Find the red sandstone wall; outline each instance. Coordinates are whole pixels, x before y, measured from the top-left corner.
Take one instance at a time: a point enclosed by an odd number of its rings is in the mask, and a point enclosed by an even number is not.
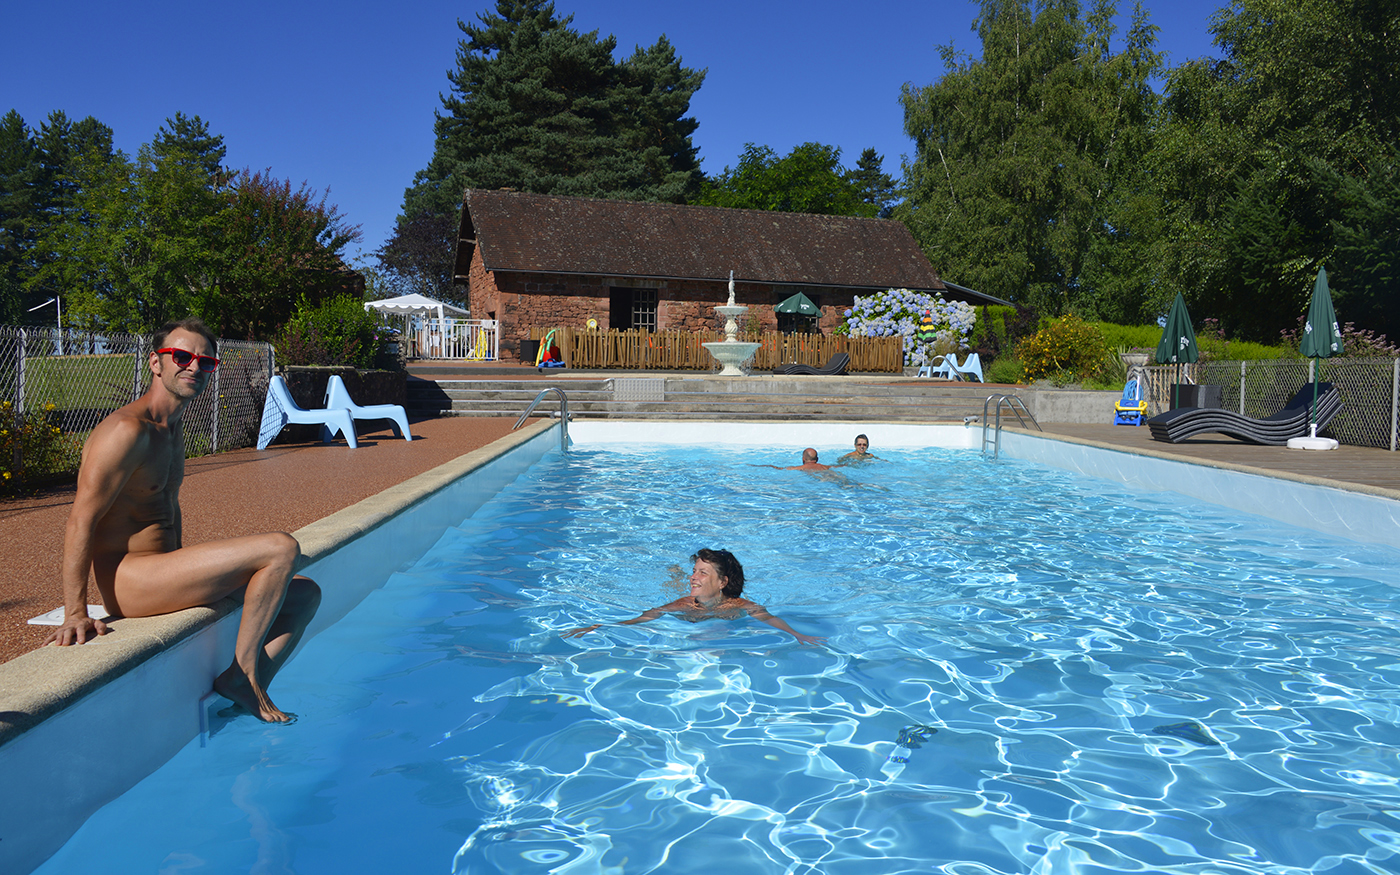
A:
[[[657,329],[694,331],[724,327],[713,308],[728,301],[727,281],[650,280],[627,277],[602,277],[558,274],[498,273],[485,270],[479,247],[474,251],[469,272],[469,298],[473,318],[497,318],[500,322],[500,348],[502,361],[518,361],[519,342],[528,338],[531,327],[586,326],[589,319],[596,319],[599,328],[626,327],[609,325],[611,287],[656,288],[658,302]],[[756,317],[760,331],[775,331],[778,325],[772,306],[784,294],[770,285],[736,283],[736,303],[751,307],[740,329],[744,329]],[[844,310],[851,306],[853,296],[824,292],[817,328],[828,334],[844,320]]]

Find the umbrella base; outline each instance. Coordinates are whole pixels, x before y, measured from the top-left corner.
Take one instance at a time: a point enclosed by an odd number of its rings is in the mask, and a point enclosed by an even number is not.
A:
[[[1339,442],[1333,439],[1316,437],[1316,424],[1310,427],[1310,435],[1306,437],[1292,438],[1287,441],[1288,448],[1293,449],[1318,450],[1332,450],[1338,448]]]

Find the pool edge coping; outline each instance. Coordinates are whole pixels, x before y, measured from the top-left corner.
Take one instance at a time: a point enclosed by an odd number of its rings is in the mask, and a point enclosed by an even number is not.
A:
[[[126,618],[112,622],[110,633],[80,647],[41,647],[0,664],[0,748],[168,649],[211,626],[240,607],[240,603],[228,597],[215,604],[148,618]],[[297,569],[302,569],[376,529],[400,513],[557,425],[551,420],[538,421],[397,484],[293,532],[303,551]]]

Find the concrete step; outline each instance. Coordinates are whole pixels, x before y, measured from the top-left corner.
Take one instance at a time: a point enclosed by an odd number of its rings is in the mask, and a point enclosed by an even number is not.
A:
[[[518,416],[547,386],[557,386],[568,394],[571,415],[577,418],[677,417],[684,418],[814,420],[835,418],[880,420],[957,421],[980,414],[985,396],[996,388],[894,379],[876,380],[839,378],[766,376],[732,379],[654,375],[549,380],[463,379],[409,379],[407,406],[413,415]],[[558,400],[547,394],[538,411],[558,411]]]
[[[1109,421],[1119,393],[944,382],[897,377],[776,377],[769,375],[733,378],[678,376],[648,373],[602,377],[567,377],[561,372],[558,379],[542,380],[409,378],[407,408],[411,415],[422,417],[440,415],[518,417],[544,389],[554,385],[568,394],[571,415],[583,418],[691,418],[781,420],[833,419],[959,422],[982,415],[988,396],[1014,392],[1044,422],[1075,423]],[[544,415],[559,408],[557,399],[549,393],[537,409]]]

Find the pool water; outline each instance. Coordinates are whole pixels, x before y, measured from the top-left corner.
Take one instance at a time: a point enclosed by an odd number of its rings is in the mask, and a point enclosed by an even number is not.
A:
[[[278,704],[301,715],[291,728],[218,718],[205,748],[196,743],[94,817],[40,871],[162,872],[748,873],[1389,872],[1400,870],[1400,601],[1400,550],[1348,542],[1209,506],[1005,459],[993,464],[965,450],[896,451],[828,477],[756,466],[796,463],[787,450],[612,447],[551,454],[297,655],[272,688]],[[747,569],[747,596],[828,645],[813,648],[752,619],[692,623],[673,617],[563,640],[561,631],[594,622],[615,622],[682,595],[689,555],[701,546],[731,548]]]

